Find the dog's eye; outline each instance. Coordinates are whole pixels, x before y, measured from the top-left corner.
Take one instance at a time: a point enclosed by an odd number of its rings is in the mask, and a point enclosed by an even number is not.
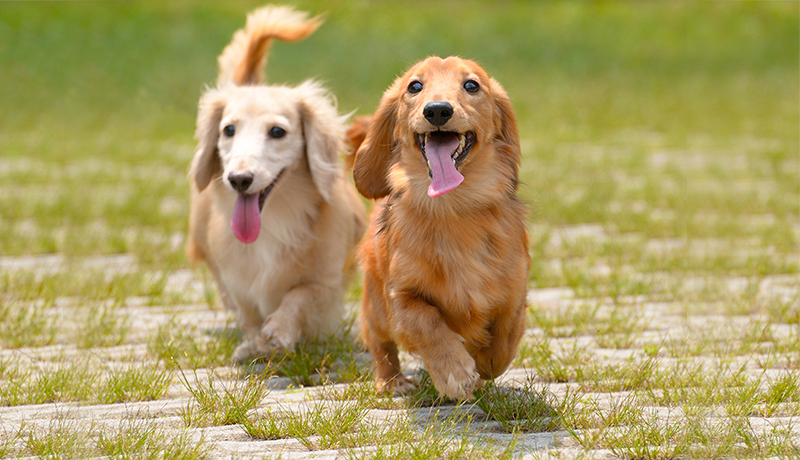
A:
[[[423,86],[421,82],[417,81],[412,81],[408,86],[408,92],[412,94],[415,94],[420,92],[423,88]]]
[[[223,128],[223,134],[227,137],[233,137],[235,133],[235,127],[232,125],[228,125]]]
[[[473,80],[469,80],[464,83],[464,87],[467,92],[472,93],[476,93],[479,91],[480,87],[478,83]]]
[[[286,131],[283,129],[279,127],[275,126],[270,129],[268,133],[270,137],[274,139],[278,139],[283,137],[286,135]]]

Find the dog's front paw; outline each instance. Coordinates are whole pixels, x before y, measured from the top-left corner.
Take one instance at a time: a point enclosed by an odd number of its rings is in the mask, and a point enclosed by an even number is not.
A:
[[[254,344],[252,339],[243,339],[242,341],[235,349],[232,356],[232,360],[237,363],[243,364],[248,363],[251,359],[255,358],[257,354],[255,349]]]
[[[279,348],[290,350],[300,341],[300,331],[292,324],[287,324],[274,315],[267,318],[260,331],[254,339],[256,349],[261,353],[272,353]]]
[[[445,397],[456,400],[472,400],[474,391],[477,387],[479,380],[479,375],[475,366],[474,360],[465,352],[465,356],[448,362],[447,361],[438,366],[427,366],[433,383],[438,392]]]

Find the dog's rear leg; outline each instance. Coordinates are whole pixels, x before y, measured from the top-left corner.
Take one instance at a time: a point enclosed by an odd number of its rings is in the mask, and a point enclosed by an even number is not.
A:
[[[396,394],[406,394],[413,389],[414,385],[401,372],[397,348],[395,344],[391,342],[376,342],[378,343],[368,344],[374,361],[376,378],[376,391],[390,391]]]
[[[396,344],[390,339],[386,329],[388,327],[386,309],[380,290],[376,286],[380,284],[374,280],[372,275],[369,271],[365,271],[364,280],[364,292],[360,312],[360,318],[362,327],[361,338],[369,349],[373,359],[376,384],[376,391],[389,391],[399,394],[404,394],[413,389],[414,385],[402,375]]]

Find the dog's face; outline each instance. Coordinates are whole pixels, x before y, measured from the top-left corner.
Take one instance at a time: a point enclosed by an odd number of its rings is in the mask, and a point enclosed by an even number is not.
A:
[[[284,88],[273,88],[261,89],[249,87],[242,87],[235,90],[241,93],[230,100],[225,106],[220,120],[217,147],[222,168],[221,181],[232,190],[243,195],[252,195],[257,194],[260,207],[285,170],[299,164],[304,155],[304,144],[302,124],[296,101],[286,97]]]
[[[219,180],[236,195],[231,222],[232,231],[241,242],[250,243],[256,240],[260,231],[261,213],[272,191],[291,176],[298,180],[294,172],[307,170],[321,196],[326,200],[330,199],[331,188],[338,174],[337,159],[342,143],[343,124],[332,103],[317,85],[308,83],[295,88],[254,86],[236,87],[232,86],[208,91],[200,101],[197,129],[198,147],[189,173],[198,191],[202,191],[211,180]]]
[[[400,164],[407,180],[417,183],[425,182],[428,196],[434,198],[448,193],[459,187],[465,180],[475,182],[490,169],[498,154],[508,156],[500,163],[513,165],[511,174],[516,181],[516,165],[519,160],[519,144],[515,120],[509,99],[502,87],[474,62],[456,57],[445,58],[431,57],[413,66],[387,90],[375,115],[366,138],[357,154],[354,169],[356,184],[361,192],[370,199],[385,196],[394,185],[389,177],[391,164]],[[509,146],[508,152],[498,152],[498,143]]]
[[[487,128],[491,125],[494,112],[490,97],[487,93],[490,83],[484,71],[471,62],[453,58],[447,60],[428,59],[411,69],[404,78],[401,87],[405,86],[398,112],[398,119],[407,121],[408,126],[399,128],[403,137],[413,135],[416,146],[427,164],[428,175],[432,179],[427,194],[433,198],[442,195],[458,187],[464,179],[459,170],[472,160],[470,155],[476,143],[486,143],[493,130]]]

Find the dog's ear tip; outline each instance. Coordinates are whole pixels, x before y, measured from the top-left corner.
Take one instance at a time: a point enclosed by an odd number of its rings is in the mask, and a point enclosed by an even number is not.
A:
[[[368,185],[362,182],[356,182],[356,188],[361,195],[365,198],[371,200],[377,200],[389,195],[390,191],[387,187],[383,186],[377,186],[373,188],[372,184]]]

